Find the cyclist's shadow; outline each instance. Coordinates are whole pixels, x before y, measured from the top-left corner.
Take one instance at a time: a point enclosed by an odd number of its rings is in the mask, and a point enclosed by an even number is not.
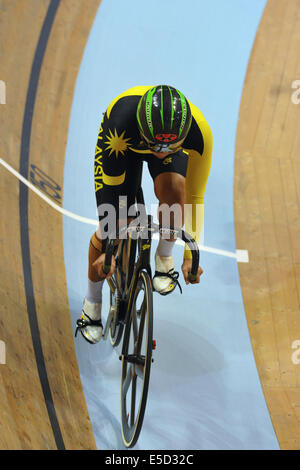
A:
[[[99,450],[126,450],[126,447],[123,442],[120,430],[120,418],[116,418],[116,416],[111,412],[107,406],[103,405],[101,408],[101,417],[97,418],[96,415],[93,419],[91,415],[92,426]],[[99,405],[99,398],[98,400],[98,407]]]
[[[76,353],[84,394],[88,409],[90,419],[97,446],[99,450],[122,450],[126,448],[123,442],[120,427],[120,410],[119,412],[120,400],[119,396],[121,365],[118,359],[119,352],[113,349],[109,341],[101,341],[95,345],[90,345],[79,336],[75,344]],[[79,301],[70,306],[70,311],[72,323],[75,326],[81,304]],[[109,398],[112,393],[115,397],[114,412],[112,409],[111,401],[114,397]],[[105,308],[103,317],[106,318]],[[112,385],[112,381],[117,382]]]
[[[87,346],[92,354],[90,357],[90,363],[87,372],[82,374],[82,379],[84,380],[86,400],[88,404],[88,408],[93,430],[99,450],[127,450],[122,439],[120,427],[119,405],[120,401],[119,395],[120,363],[117,350],[113,350],[110,343],[102,341],[91,348],[87,343]]]

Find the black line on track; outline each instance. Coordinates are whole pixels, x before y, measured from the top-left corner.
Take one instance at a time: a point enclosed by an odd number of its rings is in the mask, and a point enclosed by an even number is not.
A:
[[[20,182],[19,205],[21,246],[23,266],[24,282],[26,297],[28,315],[35,356],[40,380],[48,413],[56,444],[59,450],[64,450],[65,447],[60,427],[58,421],[49,383],[41,342],[36,310],[32,277],[29,237],[28,214],[28,187]],[[20,167],[19,171],[24,178],[28,178],[29,166],[30,141],[34,108],[40,73],[44,56],[54,20],[61,0],[50,0],[48,10],[41,30],[32,65],[25,106],[22,131],[20,159]]]

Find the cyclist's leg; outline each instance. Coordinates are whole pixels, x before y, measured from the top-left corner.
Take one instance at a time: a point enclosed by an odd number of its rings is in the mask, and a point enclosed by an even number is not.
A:
[[[130,207],[134,205],[138,188],[140,184],[142,168],[142,160],[130,151],[123,157],[126,161],[123,167],[124,171],[124,181],[120,184],[106,184],[114,181],[106,181],[100,191],[96,192],[96,197],[99,219],[99,224],[95,236],[101,245],[98,252],[92,251],[92,255],[89,262],[89,279],[91,279],[90,274],[95,278],[97,275],[100,280],[98,271],[99,269],[99,263],[97,263],[102,253],[105,252],[107,237],[111,232],[115,232],[117,238],[118,229],[123,226],[129,224],[132,219],[128,214]],[[127,267],[123,265],[123,270],[127,272]],[[111,173],[113,169],[105,167]],[[125,256],[123,260],[127,259]]]
[[[147,159],[149,170],[154,182],[154,190],[159,202],[158,213],[160,224],[177,228],[181,228],[184,224],[185,185],[185,177],[187,169],[188,157],[186,153],[180,151],[160,159],[154,157]],[[160,238],[155,258],[156,266],[156,272],[154,280],[155,289],[162,294],[166,294],[172,292],[175,288],[177,284],[177,274],[174,270],[174,261],[172,256],[172,252],[175,242],[174,238]],[[161,274],[169,274],[164,276]]]
[[[135,203],[137,192],[141,182],[141,178],[143,162],[135,152],[127,151],[123,157],[123,171],[122,178],[118,184],[118,176],[115,181],[114,178],[105,179],[101,188],[96,193],[96,199],[98,211],[99,222],[96,233],[97,238],[101,242],[103,246],[101,251],[104,252],[106,243],[107,236],[113,231],[117,235],[119,227],[125,225],[134,218],[129,213],[130,209]],[[106,171],[111,172],[111,168],[106,167]]]
[[[152,156],[151,158],[147,158],[148,167],[154,183],[154,190],[159,202],[158,216],[161,223],[163,223],[164,213],[165,207],[171,207],[174,205],[175,214],[166,212],[166,216],[171,215],[170,220],[166,220],[166,225],[174,225],[178,228],[183,226],[184,222],[185,187],[185,179],[188,161],[188,155],[181,150],[162,159]]]
[[[136,158],[130,151],[126,151],[123,155],[120,154],[117,161],[112,155],[103,154],[103,166],[99,171],[95,165],[95,175],[98,175],[102,170],[102,185],[95,185],[96,193],[96,201],[98,210],[99,222],[95,235],[101,245],[98,253],[94,253],[90,261],[90,270],[98,275],[103,272],[100,264],[104,262],[107,237],[114,231],[116,240],[120,226],[127,225],[131,219],[128,218],[128,210],[135,200],[140,181],[142,166],[142,161]],[[110,305],[113,313],[112,322],[105,325],[109,327],[109,335],[112,346],[117,346],[122,338],[123,326],[118,320],[123,318],[124,308],[119,303],[119,292],[117,288],[114,292],[110,291]],[[123,282],[124,278],[120,272],[127,272],[127,266],[123,265],[126,256],[122,256],[122,269],[117,268],[114,278],[114,284],[124,287]],[[122,246],[117,239],[118,243],[118,255]],[[111,263],[114,264],[114,258]]]
[[[95,175],[95,182],[96,200],[98,209],[99,219],[98,229],[92,236],[90,241],[89,250],[88,287],[82,311],[81,322],[83,326],[80,330],[85,339],[92,343],[98,342],[102,336],[101,312],[102,302],[102,290],[104,281],[99,272],[99,266],[101,263],[101,256],[105,251],[105,246],[108,233],[112,230],[116,230],[121,221],[127,220],[128,213],[128,209],[134,202],[139,185],[142,166],[142,161],[135,156],[132,152],[126,152],[122,157],[122,164],[119,165],[117,160],[104,152],[100,149],[100,158],[96,152],[94,173]],[[116,175],[121,172],[121,176]]]

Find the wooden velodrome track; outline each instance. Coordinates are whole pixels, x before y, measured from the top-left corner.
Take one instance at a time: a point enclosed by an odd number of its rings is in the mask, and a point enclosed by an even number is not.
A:
[[[95,443],[81,385],[73,341],[73,328],[70,319],[65,278],[62,233],[62,217],[30,191],[28,203],[28,219],[26,212],[24,185],[20,186],[18,180],[1,169],[1,230],[0,234],[1,258],[1,302],[0,339],[6,342],[7,364],[1,366],[0,387],[1,402],[0,411],[0,449],[96,449]],[[36,93],[31,132],[27,176],[37,184],[41,181],[36,167],[54,180],[61,189],[63,182],[64,157],[70,110],[75,82],[85,44],[100,0],[88,0],[88,9],[86,0],[64,0],[59,4],[45,50]],[[0,0],[1,79],[7,83],[6,105],[1,107],[1,154],[17,171],[24,163],[24,156],[28,150],[28,127],[31,117],[32,96],[43,46],[48,31],[44,29],[40,37],[47,13],[54,15],[54,11],[48,11],[49,0]],[[57,188],[58,195],[46,185],[43,189],[59,202],[62,195]],[[36,314],[38,331],[33,320]],[[35,54],[39,43],[38,58]],[[22,198],[19,202],[20,190]]]
[[[300,25],[299,0],[269,0],[260,25],[249,64],[242,100],[237,134],[235,176],[235,213],[237,246],[249,250],[250,263],[240,265],[240,275],[249,329],[258,370],[275,430],[282,449],[300,449],[300,366],[292,363],[292,342],[300,338],[300,225],[299,208],[300,144],[299,124],[300,107],[291,102],[291,83],[300,77]],[[7,354],[6,365],[0,365],[0,449],[92,449],[96,447],[81,385],[76,359],[67,298],[62,237],[62,217],[9,173],[0,165],[1,182],[0,187],[1,214],[0,223],[1,274],[0,293],[0,340],[5,341]],[[65,146],[74,87],[82,55],[100,0],[60,0],[13,0],[0,0],[0,77],[7,85],[6,105],[0,105],[0,156],[59,204],[62,197]]]
[[[300,189],[299,185],[300,169],[300,106],[293,103],[290,97],[294,91],[291,87],[293,81],[300,78],[300,0],[269,0],[259,27],[246,77],[240,111],[236,145],[235,172],[235,210],[236,242],[238,247],[247,247],[251,263],[239,266],[240,278],[250,334],[258,370],[277,438],[282,449],[300,449],[300,365],[292,362],[292,343],[300,338]]]

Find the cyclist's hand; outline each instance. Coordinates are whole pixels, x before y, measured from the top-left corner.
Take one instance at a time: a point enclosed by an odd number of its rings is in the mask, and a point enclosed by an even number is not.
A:
[[[203,271],[201,267],[199,265],[197,276],[195,281],[190,281],[188,276],[191,271],[192,267],[192,260],[190,259],[185,259],[181,267],[184,278],[185,281],[187,285],[191,283],[192,284],[196,284],[200,282],[200,276],[202,275]]]
[[[115,259],[113,255],[112,257],[111,264],[111,268],[108,274],[105,274],[103,271],[103,267],[105,260],[105,253],[102,253],[93,264],[93,266],[97,272],[100,278],[100,280],[102,280],[106,278],[107,280],[110,279],[114,272],[115,266]]]

